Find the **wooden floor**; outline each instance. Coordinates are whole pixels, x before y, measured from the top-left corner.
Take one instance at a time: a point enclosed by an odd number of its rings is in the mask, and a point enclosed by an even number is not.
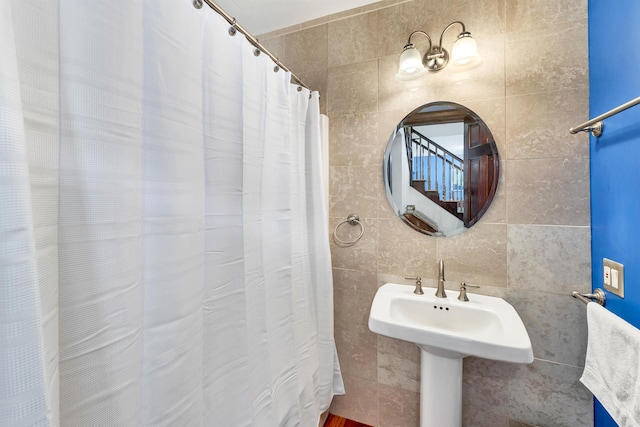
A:
[[[361,423],[349,420],[330,414],[325,423],[323,427],[371,427],[371,426]]]

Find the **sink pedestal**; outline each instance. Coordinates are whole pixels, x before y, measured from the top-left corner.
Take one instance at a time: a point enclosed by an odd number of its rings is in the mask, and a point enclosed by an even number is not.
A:
[[[462,376],[463,356],[459,354],[430,348],[426,350],[420,345],[421,351],[420,412],[420,427],[462,427]]]

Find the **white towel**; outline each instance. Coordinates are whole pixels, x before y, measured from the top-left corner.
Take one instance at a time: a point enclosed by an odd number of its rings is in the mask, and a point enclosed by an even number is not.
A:
[[[621,426],[640,426],[640,330],[596,303],[587,303],[588,341],[585,366],[583,374],[580,380],[596,397],[617,423]]]

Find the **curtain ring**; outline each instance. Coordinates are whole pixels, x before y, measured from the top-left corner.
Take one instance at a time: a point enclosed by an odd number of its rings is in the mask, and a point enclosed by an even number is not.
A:
[[[229,35],[234,36],[236,35],[237,31],[236,26],[236,22],[237,22],[235,17],[233,17],[232,20],[232,26],[230,27],[228,31]]]
[[[201,9],[203,6],[203,1],[201,0],[193,0],[193,6],[197,9]]]
[[[274,66],[273,70],[274,72],[278,72],[280,69],[281,68],[277,65],[275,66]]]
[[[260,55],[261,53],[260,49],[256,48],[254,51],[254,56],[256,56],[256,57]]]
[[[342,221],[336,225],[333,231],[333,237],[335,242],[344,247],[348,247],[354,244],[359,241],[364,234],[365,230],[363,223],[360,220],[358,214],[350,214],[347,219]],[[361,227],[360,233],[354,240],[350,241],[344,241],[338,238],[337,233],[338,228],[344,223],[348,223],[353,226],[358,225]]]
[[[302,90],[302,86],[298,86],[297,89],[298,92],[301,92]]]

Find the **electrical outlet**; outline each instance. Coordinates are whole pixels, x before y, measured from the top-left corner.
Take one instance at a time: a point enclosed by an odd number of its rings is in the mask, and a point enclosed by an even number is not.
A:
[[[603,258],[603,282],[605,290],[606,290],[615,294],[624,299],[624,265],[606,258]]]

